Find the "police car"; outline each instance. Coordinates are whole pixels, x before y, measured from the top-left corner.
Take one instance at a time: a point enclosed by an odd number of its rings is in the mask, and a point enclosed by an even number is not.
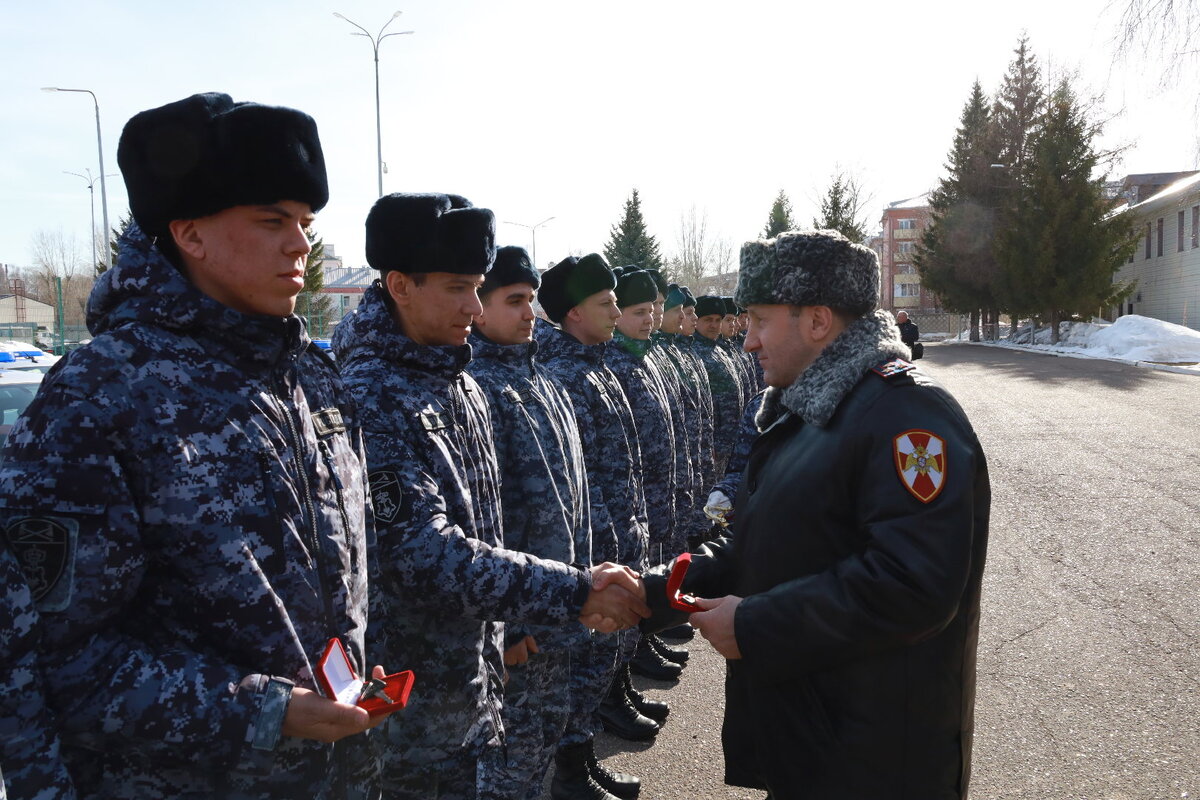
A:
[[[4,445],[13,425],[36,395],[44,374],[37,371],[0,369],[0,449]]]
[[[11,341],[1,341],[0,346],[0,369],[21,370],[27,370],[40,373],[45,373],[62,357],[48,354],[38,348],[23,342]]]

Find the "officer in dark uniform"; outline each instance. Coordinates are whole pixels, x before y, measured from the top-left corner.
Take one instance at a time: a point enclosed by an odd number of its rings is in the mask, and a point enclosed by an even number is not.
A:
[[[269,798],[370,796],[375,775],[353,773],[369,722],[366,710],[319,696],[313,681],[317,663],[331,637],[340,638],[357,674],[369,674],[365,650],[369,514],[357,418],[334,365],[311,341],[294,309],[310,247],[305,233],[328,198],[324,160],[314,121],[300,111],[235,101],[214,92],[139,113],[126,124],[117,150],[134,220],[121,241],[118,263],[97,281],[87,308],[92,341],[58,363],[9,437],[0,474],[0,528],[26,572],[41,619],[41,664],[49,707],[61,724],[64,758],[81,795],[110,798]]]
[[[751,312],[747,348],[759,356],[769,387],[757,420],[762,432],[753,446],[739,493],[732,534],[699,549],[682,587],[705,609],[690,620],[728,661],[723,738],[727,783],[768,790],[773,800],[920,800],[967,797],[969,775],[981,580],[986,552],[990,494],[985,455],[963,411],[947,392],[899,357],[907,351],[887,313],[875,311],[879,277],[876,255],[833,231],[791,232],[743,246],[737,298]],[[651,604],[665,607],[663,575],[646,577]],[[660,611],[645,626],[651,628],[675,622],[683,613]]]
[[[923,345],[919,345],[919,329],[917,325],[910,320],[906,311],[900,310],[896,315],[896,324],[899,329],[901,339],[910,349],[914,360],[920,358],[923,354]]]

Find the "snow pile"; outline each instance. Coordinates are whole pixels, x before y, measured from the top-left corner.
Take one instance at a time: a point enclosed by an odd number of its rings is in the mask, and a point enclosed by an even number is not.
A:
[[[1084,346],[1095,351],[1097,355],[1139,361],[1181,364],[1200,364],[1200,331],[1171,323],[1138,315],[1128,315],[1107,326],[1088,326],[1099,328],[1089,335]]]
[[[1160,320],[1137,315],[1126,315],[1111,323],[1098,320],[1087,322],[1063,322],[1060,327],[1060,341],[1058,345],[1050,345],[1050,328],[1042,327],[1036,331],[1034,350],[1048,353],[1133,362],[1148,362],[1170,365],[1181,369],[1175,371],[1200,372],[1200,331]],[[1019,329],[1013,339],[1005,339],[987,344],[1029,350],[1029,329],[1027,325]],[[968,340],[969,332],[965,332],[954,340],[963,341]]]

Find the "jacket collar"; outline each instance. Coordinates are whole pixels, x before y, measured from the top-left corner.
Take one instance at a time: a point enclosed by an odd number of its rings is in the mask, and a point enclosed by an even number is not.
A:
[[[559,357],[584,361],[593,365],[605,363],[606,351],[610,343],[603,343],[595,345],[585,345],[563,330],[553,327],[548,327],[538,330],[537,337],[545,360]]]
[[[822,351],[816,360],[788,388],[768,388],[755,421],[760,430],[764,430],[789,411],[801,417],[806,424],[822,427],[827,424],[850,391],[871,367],[893,358],[907,358],[909,353],[886,312],[876,311],[854,321]]]
[[[378,359],[406,369],[412,369],[452,380],[460,375],[472,358],[471,344],[457,346],[421,345],[403,334],[392,316],[380,282],[376,280],[364,293],[362,302],[354,313],[345,317],[335,330],[332,346],[339,362],[347,364],[363,359]]]
[[[536,339],[528,343],[509,345],[503,345],[495,343],[478,331],[472,331],[469,341],[472,351],[473,359],[477,361],[484,360],[493,361],[509,367],[531,370],[536,355],[539,349],[539,345]]]
[[[88,302],[87,323],[92,335],[98,335],[134,323],[143,323],[188,336],[202,343],[204,350],[242,369],[264,370],[297,356],[310,345],[304,321],[294,315],[276,317],[246,314],[227,307],[199,290],[171,263],[135,223],[131,223],[120,240],[118,262],[97,280]]]

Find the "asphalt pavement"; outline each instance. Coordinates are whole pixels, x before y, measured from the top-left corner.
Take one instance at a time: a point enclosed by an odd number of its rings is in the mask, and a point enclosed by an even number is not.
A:
[[[981,612],[975,749],[971,795],[975,799],[1044,798],[1068,800],[1200,800],[1200,378],[1121,364],[962,344],[927,345],[921,367],[952,391],[969,415],[988,455],[993,492],[991,533]],[[699,636],[690,644],[691,662],[676,685],[638,680],[650,696],[670,702],[672,714],[654,744],[635,744],[602,734],[596,748],[611,767],[641,775],[644,800],[759,800],[764,793],[723,786],[720,744],[724,662]]]

